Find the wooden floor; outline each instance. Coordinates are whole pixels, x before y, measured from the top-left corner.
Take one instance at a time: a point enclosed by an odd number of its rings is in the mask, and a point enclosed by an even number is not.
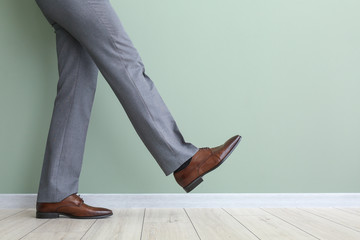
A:
[[[123,239],[128,240],[137,239],[178,240],[176,239],[188,240],[209,239],[207,240],[242,239],[246,240],[259,239],[289,240],[296,239],[353,240],[360,240],[360,208],[145,208],[130,208],[112,209],[114,213],[111,217],[100,219],[74,219],[63,216],[55,219],[35,219],[35,209],[0,209],[0,239],[38,239]]]

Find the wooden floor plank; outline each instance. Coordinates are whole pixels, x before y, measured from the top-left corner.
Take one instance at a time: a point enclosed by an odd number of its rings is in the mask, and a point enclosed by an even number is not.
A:
[[[9,239],[13,240],[14,239],[18,239],[22,237],[35,229],[50,220],[48,219],[39,219],[35,218],[35,210],[34,208],[30,208],[8,217],[0,221],[0,239],[3,240]]]
[[[317,239],[336,240],[340,239],[355,240],[360,240],[360,208],[222,208],[137,208],[129,208],[113,209],[114,215],[103,219],[75,219],[62,216],[56,219],[35,219],[35,208],[27,209],[0,209],[0,239],[34,239],[38,240],[45,239],[104,239],[149,240],[154,239],[159,240],[163,239],[169,240],[184,239],[188,240],[247,239],[245,240],[260,239],[271,240],[275,239],[298,240],[306,239],[313,240]]]
[[[360,232],[360,215],[357,215],[333,208],[302,208],[300,209],[317,215],[325,218],[343,225],[351,228],[355,230]]]
[[[235,219],[227,213],[222,209],[218,208],[185,208],[185,210],[189,216],[197,232],[202,240],[219,240],[230,239],[245,240],[260,239],[251,232]]]
[[[71,218],[64,216],[60,216],[59,218],[49,219],[49,221],[37,228],[32,231],[23,238],[21,239],[30,240],[30,239],[37,240],[45,240],[52,239],[50,240],[65,239],[80,239],[96,220],[94,219],[77,219]]]
[[[235,218],[256,235],[261,239],[272,240],[286,239],[287,240],[315,240],[318,239],[305,232],[282,220],[258,208],[224,208],[224,212],[225,211]]]
[[[3,218],[4,219],[10,216],[20,212],[24,210],[25,209],[17,209],[13,208],[15,209],[0,209],[0,222]]]
[[[82,239],[96,239],[100,240],[107,239],[114,239],[139,240],[141,235],[143,218],[144,214],[144,208],[122,208],[120,209],[113,209],[113,215],[107,218],[102,219],[98,219],[85,234]]]
[[[141,239],[146,240],[185,240],[200,240],[191,222],[183,208],[146,208],[142,235]]]
[[[336,208],[342,210],[343,210],[343,211],[355,214],[360,215],[360,208]]]
[[[263,208],[263,210],[280,218],[292,224],[314,236],[320,239],[333,240],[345,239],[348,240],[360,240],[360,233],[356,231],[333,222],[300,209],[294,208]]]

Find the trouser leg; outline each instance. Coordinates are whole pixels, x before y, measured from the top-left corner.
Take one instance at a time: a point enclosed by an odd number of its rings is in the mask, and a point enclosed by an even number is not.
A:
[[[170,174],[197,152],[198,148],[192,144],[185,141],[178,127],[153,82],[145,72],[144,65],[140,56],[123,27],[109,0],[64,0],[60,1],[50,0],[36,0],[43,12],[73,35],[89,53],[93,60],[119,100],[139,136],[166,175]]]
[[[86,137],[97,81],[98,73],[98,69],[92,59],[89,55],[76,39],[58,24],[54,23],[53,27],[56,34],[56,46],[57,50],[59,78],[57,86],[57,94],[55,99],[51,122],[47,140],[40,181],[37,198],[37,202],[56,202],[61,200],[69,195],[78,191],[78,183],[82,162]]]

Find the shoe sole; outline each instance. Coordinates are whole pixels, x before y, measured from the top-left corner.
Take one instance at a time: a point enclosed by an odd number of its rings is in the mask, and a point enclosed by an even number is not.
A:
[[[59,215],[64,215],[71,218],[84,219],[98,219],[107,217],[113,215],[113,213],[107,214],[108,215],[91,216],[76,216],[68,214],[62,213],[56,213],[50,212],[46,213],[42,212],[36,212],[36,218],[59,218]]]
[[[186,186],[182,188],[188,193],[194,189],[196,187],[203,181],[202,176],[203,176],[208,173],[214,170],[218,167],[230,156],[233,151],[237,146],[241,140],[243,138],[240,136],[238,141],[237,142],[232,148],[228,154],[220,161],[220,163],[215,166],[215,167],[204,173],[198,177],[189,184]]]

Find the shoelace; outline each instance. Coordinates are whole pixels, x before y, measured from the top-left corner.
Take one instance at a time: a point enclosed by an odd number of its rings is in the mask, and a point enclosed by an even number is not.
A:
[[[80,199],[81,202],[80,205],[84,203],[84,202],[83,198],[80,197],[80,193],[79,195],[75,195]]]

